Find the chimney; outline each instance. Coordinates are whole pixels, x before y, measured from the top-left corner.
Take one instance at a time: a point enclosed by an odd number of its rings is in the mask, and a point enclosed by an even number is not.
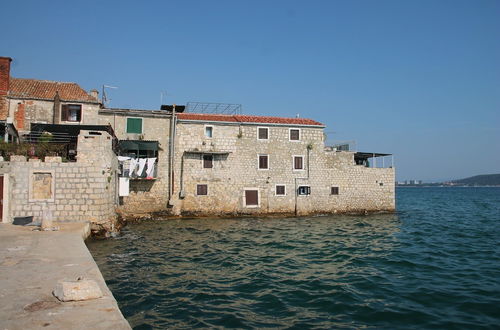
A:
[[[10,74],[10,64],[12,60],[10,57],[0,57],[0,96],[6,96],[9,90]]]
[[[99,100],[98,98],[99,94],[98,90],[94,89],[93,88],[90,92],[90,94],[96,101],[100,101]]]
[[[0,120],[6,120],[8,117],[8,102],[6,97],[9,91],[10,77],[10,64],[12,60],[10,57],[0,57]]]

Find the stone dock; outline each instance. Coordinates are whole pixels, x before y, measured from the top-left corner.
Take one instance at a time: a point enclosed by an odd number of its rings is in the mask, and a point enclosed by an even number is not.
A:
[[[31,231],[35,227],[0,224],[0,329],[36,329],[40,328],[53,329],[130,329],[129,325],[119,309],[117,303],[105,282],[92,256],[84,243],[90,232],[90,225],[85,223],[58,224],[60,231]],[[91,300],[72,302],[61,302],[51,294],[59,280],[75,280],[79,277],[83,277],[97,282],[103,294],[101,298]]]

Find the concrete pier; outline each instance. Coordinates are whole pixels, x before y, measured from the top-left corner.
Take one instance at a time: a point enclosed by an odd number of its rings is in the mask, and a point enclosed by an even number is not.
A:
[[[60,231],[47,231],[43,232],[31,231],[35,227],[17,226],[9,224],[0,224],[0,329],[111,329],[130,329],[104,279],[84,242],[90,231],[89,224],[79,223],[55,224],[60,227]],[[96,281],[103,293],[103,297],[98,299],[74,302],[61,302],[51,294],[59,280],[76,280],[79,276]]]

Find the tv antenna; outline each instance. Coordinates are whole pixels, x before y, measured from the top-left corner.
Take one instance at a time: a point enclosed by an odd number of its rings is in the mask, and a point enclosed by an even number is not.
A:
[[[106,103],[111,100],[110,98],[108,101],[108,98],[105,91],[106,88],[113,89],[118,89],[118,87],[111,86],[107,85],[103,85],[102,88],[102,102],[104,107],[106,107]]]
[[[160,94],[160,106],[163,105],[163,100],[165,96],[165,100],[167,96],[167,91],[161,91]]]

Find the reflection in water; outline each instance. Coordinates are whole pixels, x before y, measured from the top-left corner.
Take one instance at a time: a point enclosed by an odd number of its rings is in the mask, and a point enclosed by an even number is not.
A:
[[[298,218],[193,219],[150,221],[127,227],[121,237],[111,240],[90,242],[89,246],[122,310],[133,327],[141,328],[235,327],[239,328],[284,327],[306,328],[357,327],[369,326],[394,328],[412,324],[422,327],[471,326],[479,324],[490,326],[499,323],[496,307],[500,304],[500,252],[497,244],[488,239],[500,235],[499,221],[487,221],[499,213],[498,201],[488,192],[482,199],[480,217],[462,204],[469,200],[477,207],[477,200],[459,194],[462,200],[453,202],[461,206],[460,219],[452,211],[450,220],[441,208],[446,199],[440,191],[415,196],[415,190],[407,192],[406,198],[399,201],[401,213],[394,215],[306,217]]]

